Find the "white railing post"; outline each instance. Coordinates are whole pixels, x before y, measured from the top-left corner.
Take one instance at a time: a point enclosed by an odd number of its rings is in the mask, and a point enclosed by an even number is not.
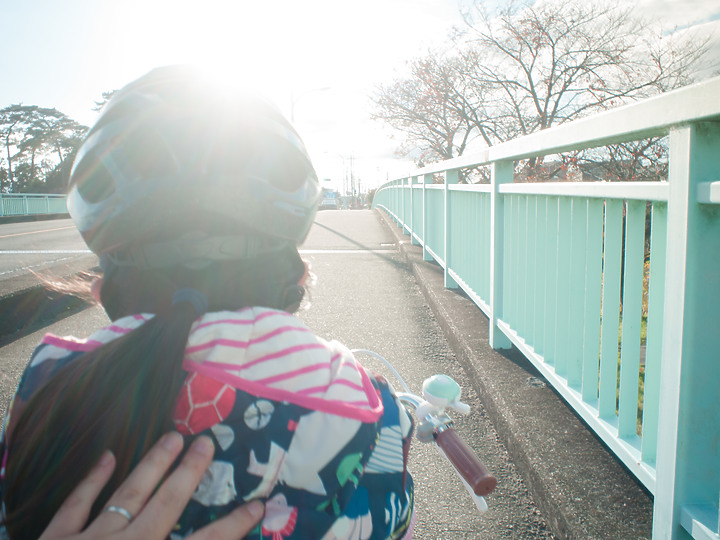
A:
[[[416,224],[414,219],[415,213],[415,192],[416,190],[414,186],[419,183],[419,176],[412,176],[409,181],[410,197],[410,214],[411,244],[416,245],[421,244],[417,237],[418,235],[416,228]]]
[[[394,207],[393,207],[396,224],[399,226],[400,216],[400,211],[401,195],[400,184],[401,180],[397,180],[393,182],[393,195],[392,193]]]
[[[720,319],[717,312],[720,298],[720,210],[717,205],[698,204],[698,184],[716,180],[720,170],[720,123],[699,123],[670,132],[670,153],[666,282],[664,325],[662,347],[656,484],[654,506],[653,538],[688,538],[687,531],[703,529],[717,535],[720,480],[720,451],[717,446],[720,429],[720,394],[717,389],[720,378]]]
[[[408,231],[409,226],[406,214],[406,197],[409,196],[405,193],[407,192],[406,183],[408,183],[412,180],[409,178],[402,178],[400,185],[401,197],[400,206],[398,214],[400,221],[400,225],[402,229],[403,234],[410,234]]]
[[[450,246],[451,238],[451,216],[451,207],[449,189],[449,185],[458,183],[459,179],[459,172],[457,169],[447,170],[445,175],[444,190],[444,253],[443,257],[445,266],[444,269],[444,287],[454,289],[458,287],[457,282],[450,276],[449,271],[451,264],[452,250]]]
[[[422,232],[423,258],[424,261],[429,261],[433,260],[432,255],[428,252],[427,247],[428,239],[427,235],[428,225],[428,207],[427,194],[428,192],[427,187],[428,183],[432,183],[432,175],[426,173],[423,177],[422,191],[423,195],[422,197],[423,203],[422,213],[423,217]]]
[[[720,400],[717,389],[720,378],[720,270],[720,100],[720,76],[698,84],[500,144],[480,152],[424,167],[424,186],[416,186],[414,228],[422,229],[423,259],[445,258],[446,285],[451,277],[489,317],[489,343],[495,350],[511,346],[511,340],[654,496],[653,538],[720,539]],[[649,137],[661,137],[671,133],[669,182],[634,182],[530,183],[513,185],[513,165],[518,160]],[[465,189],[446,179],[443,217],[439,200],[432,200],[432,175],[478,166],[492,166],[492,185],[477,191],[490,192],[490,219],[488,275],[478,276],[475,263],[469,265],[457,246],[471,245],[470,231],[452,228],[452,206]],[[645,364],[638,367],[638,302],[640,298],[640,258],[627,253],[644,253],[644,207],[649,201],[653,208]],[[572,336],[572,355],[556,355],[556,320],[558,311],[583,318],[582,336]],[[558,280],[558,249],[569,244],[572,251],[585,243],[585,264],[579,257],[571,260],[570,275]],[[392,184],[398,219],[410,221],[405,210],[406,177]],[[636,375],[642,382],[642,437],[636,436]],[[567,227],[567,206],[559,202],[562,197],[572,198],[572,231],[563,241],[560,226]],[[541,267],[531,283],[522,269],[527,259]],[[486,283],[488,303],[472,293],[480,278]],[[558,286],[570,291],[572,305],[558,300]],[[444,234],[444,252],[427,239],[428,230],[433,240]],[[622,420],[618,420],[618,368],[620,372],[620,405]],[[574,274],[584,268],[585,289],[581,291],[582,279]],[[19,200],[5,210],[18,211]],[[466,206],[455,207],[455,223],[460,223],[457,212]],[[535,308],[535,321],[524,315]],[[566,365],[568,380],[558,373]],[[582,213],[575,216],[575,204]],[[622,334],[618,323],[622,314]]]
[[[501,161],[492,164],[491,182],[492,186],[491,193],[490,255],[491,259],[490,269],[489,334],[489,344],[494,349],[506,349],[511,347],[511,340],[498,328],[497,323],[502,313],[503,300],[502,296],[503,282],[504,234],[504,202],[499,190],[500,184],[513,183],[514,161]]]
[[[410,178],[404,178],[401,185],[402,201],[401,212],[400,212],[402,227],[403,234],[409,234],[407,229],[409,228],[406,212],[406,199],[408,196],[407,191],[406,184],[410,182]]]

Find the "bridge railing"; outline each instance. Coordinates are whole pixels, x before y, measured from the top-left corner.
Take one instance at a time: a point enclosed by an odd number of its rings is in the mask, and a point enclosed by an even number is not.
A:
[[[425,260],[433,259],[444,268],[446,287],[461,287],[490,319],[490,342],[494,348],[518,347],[603,441],[654,495],[654,538],[720,538],[718,511],[720,504],[720,99],[720,77],[692,86],[413,171],[409,176],[385,183],[375,194],[374,205],[388,212],[416,244],[422,245]],[[519,160],[668,135],[668,182],[566,182],[514,183],[515,163]],[[462,170],[484,166],[491,170],[490,184],[458,184]]]
[[[0,194],[0,217],[49,214],[63,214],[67,213],[66,200],[66,195],[44,194]]]

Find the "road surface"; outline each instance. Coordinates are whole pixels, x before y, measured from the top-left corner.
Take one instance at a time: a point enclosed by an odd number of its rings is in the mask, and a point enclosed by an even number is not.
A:
[[[301,251],[317,280],[311,288],[307,304],[299,315],[315,332],[324,337],[341,341],[351,348],[371,349],[390,359],[414,391],[418,392],[424,378],[437,373],[446,373],[456,378],[463,388],[463,399],[474,407],[467,417],[455,415],[458,431],[483,459],[499,480],[497,491],[487,499],[491,510],[481,516],[446,462],[431,445],[413,443],[410,466],[416,485],[417,524],[414,538],[419,540],[462,539],[523,539],[552,538],[526,487],[514,467],[454,355],[446,341],[410,271],[403,261],[394,237],[372,210],[327,210],[319,213],[313,228]],[[43,332],[38,332],[0,348],[0,389],[4,409],[23,367]],[[86,335],[108,320],[100,308],[91,308],[58,322],[46,330],[59,334]],[[384,371],[375,361],[365,361],[369,368]]]

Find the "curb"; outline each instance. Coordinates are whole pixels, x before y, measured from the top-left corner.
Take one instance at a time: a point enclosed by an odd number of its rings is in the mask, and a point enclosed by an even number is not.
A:
[[[423,261],[422,248],[411,243],[389,216],[377,211],[398,242],[401,252],[457,358],[470,380],[509,455],[522,476],[540,511],[554,534],[563,539],[623,539],[652,538],[652,498],[604,445],[574,413],[518,350],[495,351],[488,344],[489,323],[482,311],[461,292],[444,288],[443,269],[433,262]]]

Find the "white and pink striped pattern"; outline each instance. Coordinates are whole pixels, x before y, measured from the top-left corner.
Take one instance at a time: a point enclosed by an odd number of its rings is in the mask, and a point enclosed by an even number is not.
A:
[[[335,341],[327,341],[314,335],[299,319],[285,312],[259,307],[240,310],[208,313],[194,323],[188,341],[183,366],[188,372],[198,372],[257,396],[280,401],[287,401],[307,408],[367,422],[379,420],[383,410],[382,404],[366,372],[347,348]],[[42,359],[50,357],[58,358],[72,351],[90,351],[137,328],[153,315],[136,315],[120,319],[84,340],[47,334],[42,342],[48,346],[42,353]]]
[[[197,371],[255,395],[272,399],[291,402],[308,408],[364,421],[376,421],[382,413],[382,405],[366,373],[347,348],[335,341],[329,342],[317,337],[297,318],[285,312],[263,308],[249,308],[234,312],[220,312],[207,314],[194,325],[189,338],[184,367],[190,371]]]

